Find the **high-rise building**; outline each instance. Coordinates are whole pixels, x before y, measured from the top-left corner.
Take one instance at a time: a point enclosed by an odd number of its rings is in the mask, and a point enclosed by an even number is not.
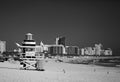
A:
[[[85,55],[85,49],[83,47],[81,50],[81,55]]]
[[[56,45],[58,45],[59,37],[57,37],[56,40]]]
[[[69,55],[79,55],[79,47],[77,46],[66,46],[66,53]]]
[[[45,45],[46,49],[47,47],[47,52],[52,55],[61,55],[65,54],[65,47],[62,45]]]
[[[57,37],[56,40],[56,45],[61,45],[65,46],[65,37]]]
[[[6,41],[0,41],[0,53],[2,53],[6,51]]]
[[[102,47],[104,46],[101,44],[95,44],[95,55],[101,55]]]

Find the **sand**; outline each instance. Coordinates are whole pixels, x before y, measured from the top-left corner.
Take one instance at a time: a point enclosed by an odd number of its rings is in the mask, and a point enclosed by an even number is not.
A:
[[[114,67],[106,67],[91,65],[76,64],[72,64],[60,62],[55,62],[52,60],[49,61],[44,63],[44,67],[45,71],[36,71],[36,70],[32,68],[29,70],[20,70],[19,67],[19,62],[0,62],[0,82],[120,82],[120,68]]]

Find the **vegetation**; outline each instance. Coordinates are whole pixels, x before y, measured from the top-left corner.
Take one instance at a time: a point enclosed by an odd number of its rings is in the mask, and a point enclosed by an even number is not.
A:
[[[11,58],[12,59],[20,61],[19,54],[18,52],[8,51],[4,52],[2,54],[3,57],[6,61]]]
[[[89,58],[82,57],[80,58],[78,58],[74,59],[74,58],[69,60],[68,63],[77,64],[93,64],[97,65],[106,66],[112,67],[118,65],[120,65],[120,59],[95,59],[91,58],[87,57]]]

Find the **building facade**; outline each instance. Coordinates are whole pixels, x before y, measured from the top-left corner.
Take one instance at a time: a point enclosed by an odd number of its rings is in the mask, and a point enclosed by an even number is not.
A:
[[[93,47],[86,47],[81,49],[81,55],[94,55],[99,56],[108,55],[112,55],[112,50],[110,48],[106,49],[102,49],[103,45],[101,44],[95,44],[95,46]]]
[[[65,55],[65,47],[62,45],[56,45],[52,44],[54,45],[44,45],[44,51],[47,51],[47,53],[55,56],[57,55],[61,55],[61,57],[64,53]]]
[[[66,46],[66,53],[69,57],[69,55],[74,55],[72,56],[76,55],[79,55],[79,47],[77,46]]]
[[[6,41],[0,41],[0,53],[2,53],[6,51]]]
[[[61,45],[65,46],[65,37],[57,37],[56,40],[56,45]]]

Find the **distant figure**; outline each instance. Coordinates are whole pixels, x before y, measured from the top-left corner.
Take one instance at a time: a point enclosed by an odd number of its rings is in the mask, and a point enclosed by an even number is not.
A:
[[[63,68],[63,73],[66,73],[64,69]]]
[[[109,71],[106,73],[109,74]]]
[[[94,69],[94,73],[96,70],[97,69]]]

